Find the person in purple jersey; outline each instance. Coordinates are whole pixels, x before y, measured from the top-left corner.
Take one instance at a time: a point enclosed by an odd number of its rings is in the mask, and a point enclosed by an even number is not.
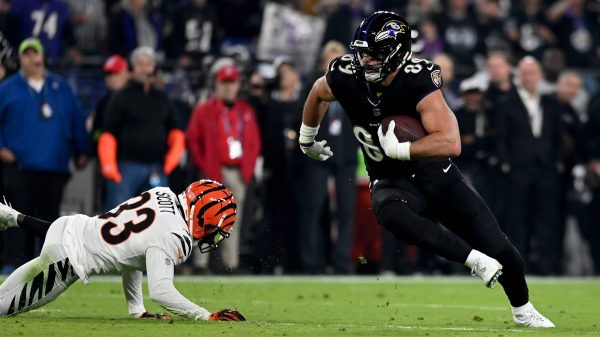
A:
[[[69,20],[70,14],[67,6],[65,2],[58,0],[14,0],[11,6],[11,10],[10,14],[15,18],[19,26],[16,30],[20,41],[30,37],[37,37],[42,43],[44,47],[46,56],[50,64],[57,62],[60,57],[64,54],[63,49],[63,42],[67,45],[71,54],[75,51],[75,40],[71,24]]]

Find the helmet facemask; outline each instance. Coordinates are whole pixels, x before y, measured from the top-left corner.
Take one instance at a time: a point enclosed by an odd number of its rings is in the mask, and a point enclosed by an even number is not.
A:
[[[374,13],[362,21],[355,33],[354,38],[350,46],[354,54],[352,66],[354,73],[358,80],[369,83],[377,83],[383,81],[387,76],[395,71],[405,63],[411,56],[411,32],[410,28],[404,19],[395,13],[383,11],[379,11]],[[373,61],[364,59],[367,54]]]
[[[356,47],[354,43],[351,46],[354,55],[353,68],[360,79],[370,83],[377,83],[383,81],[388,75],[394,71],[406,61],[400,58],[398,53],[403,45],[399,44],[395,47],[391,46],[389,48],[377,49]],[[365,53],[378,63],[377,65],[370,65],[364,62]]]
[[[217,225],[216,229],[209,234],[204,236],[202,239],[196,241],[199,249],[201,253],[206,253],[211,251],[217,248],[220,242],[230,237],[230,232],[226,232],[219,227],[225,218],[226,216],[225,214],[221,219],[220,223]]]

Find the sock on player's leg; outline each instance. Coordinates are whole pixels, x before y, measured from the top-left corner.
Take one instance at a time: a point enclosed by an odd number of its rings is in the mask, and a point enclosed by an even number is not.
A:
[[[18,221],[20,227],[28,230],[35,235],[42,238],[45,238],[47,232],[52,222],[50,222],[33,217],[25,215],[23,215],[22,220]]]
[[[516,248],[511,243],[499,253],[494,256],[503,266],[503,275],[500,276],[498,281],[502,285],[507,296],[510,302],[513,307],[519,307],[529,302],[528,287],[525,278],[525,263]]]

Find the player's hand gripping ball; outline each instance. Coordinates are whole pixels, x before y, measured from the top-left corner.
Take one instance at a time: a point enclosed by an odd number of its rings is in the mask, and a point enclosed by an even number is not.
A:
[[[390,122],[394,121],[395,126],[394,131],[396,137],[400,143],[410,141],[408,142],[412,142],[417,140],[423,137],[427,134],[422,125],[417,119],[407,116],[391,116],[383,119],[382,124],[382,130],[385,135],[388,129]]]

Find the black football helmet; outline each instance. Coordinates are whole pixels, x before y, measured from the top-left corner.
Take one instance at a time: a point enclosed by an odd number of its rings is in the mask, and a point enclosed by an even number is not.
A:
[[[371,83],[376,83],[382,81],[386,76],[394,71],[411,57],[411,30],[406,20],[394,12],[384,11],[377,11],[362,21],[356,30],[353,40],[350,45],[354,55],[353,68],[355,74],[359,80]],[[364,53],[381,62],[377,67],[371,67],[363,62]]]

